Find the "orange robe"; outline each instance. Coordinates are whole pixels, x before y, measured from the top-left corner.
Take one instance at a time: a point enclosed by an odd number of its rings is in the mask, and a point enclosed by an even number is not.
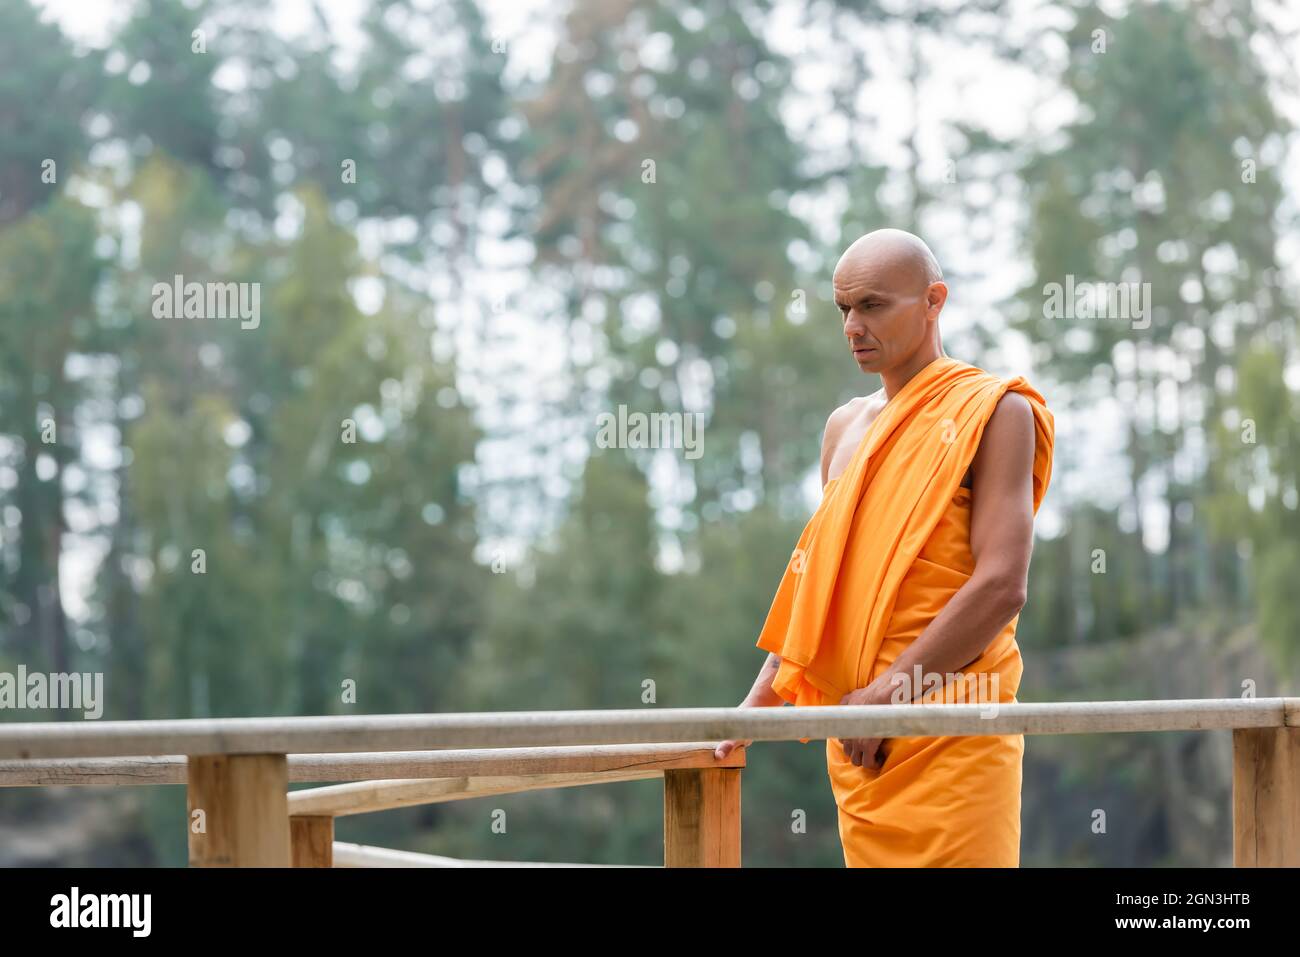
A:
[[[887,403],[867,431],[844,473],[827,483],[822,502],[806,526],[781,581],[757,645],[783,659],[771,687],[795,706],[839,705],[842,696],[877,679],[922,631],[974,572],[970,547],[970,491],[959,486],[998,400],[1009,390],[1025,395],[1033,409],[1037,439],[1033,468],[1033,509],[1036,514],[1049,484],[1055,424],[1042,396],[1021,377],[1003,380],[961,361],[943,355],[925,366]],[[1019,866],[1022,735],[888,738],[883,741],[884,765],[875,771],[851,764],[839,739],[827,739],[827,770],[839,814],[839,830],[847,866]],[[941,690],[917,700],[974,701],[975,691],[994,692],[1000,702],[1014,702],[1023,668],[1015,635],[1018,616],[1004,627],[979,658],[959,670],[975,685],[946,680]]]

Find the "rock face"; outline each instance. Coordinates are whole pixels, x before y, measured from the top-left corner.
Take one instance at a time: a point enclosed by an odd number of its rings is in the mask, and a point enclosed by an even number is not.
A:
[[[1230,731],[1026,737],[1022,815],[1022,863],[1028,866],[1232,866],[1232,737]],[[1046,652],[1026,649],[1020,701],[1175,699],[1243,696],[1243,682],[1252,682],[1256,697],[1295,696],[1300,680],[1296,674],[1284,674],[1258,643],[1253,625],[1223,630],[1191,626],[1180,629],[1164,629],[1135,640]]]

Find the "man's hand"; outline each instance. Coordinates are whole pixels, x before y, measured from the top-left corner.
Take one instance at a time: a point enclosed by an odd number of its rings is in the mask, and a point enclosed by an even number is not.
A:
[[[715,750],[715,757],[720,760],[725,758],[734,750],[739,747],[746,747],[752,743],[752,740],[727,740],[720,743]]]
[[[784,703],[780,696],[771,688],[772,682],[778,672],[781,662],[780,657],[771,652],[762,666],[750,692],[738,707],[742,708],[779,706]],[[749,740],[729,740],[721,742],[715,749],[715,758],[722,759],[737,747],[746,747],[753,742]]]
[[[725,759],[736,747],[746,747],[752,743],[752,739],[746,740],[727,740],[720,743],[715,749],[715,757],[718,759]],[[755,706],[748,699],[737,706],[744,708]]]
[[[872,770],[878,770],[884,762],[884,756],[882,751],[883,737],[840,739],[846,756],[853,764]],[[889,685],[878,679],[867,686],[850,692],[842,697],[839,703],[843,705],[866,705],[889,704],[891,695]]]

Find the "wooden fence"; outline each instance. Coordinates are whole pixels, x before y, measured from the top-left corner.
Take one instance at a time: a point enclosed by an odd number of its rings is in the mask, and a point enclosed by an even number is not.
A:
[[[96,786],[186,784],[190,814],[189,857],[193,866],[519,866],[506,862],[463,861],[335,842],[334,821],[338,816],[524,791],[663,777],[665,866],[740,867],[742,748],[719,762],[712,751],[720,740],[786,741],[834,738],[1004,734],[1071,734],[1232,730],[1234,859],[1236,866],[1300,866],[1300,698],[1112,702],[849,706],[751,709],[715,708],[97,722],[15,723],[0,725],[0,786]],[[327,783],[324,787],[289,792],[289,782]]]

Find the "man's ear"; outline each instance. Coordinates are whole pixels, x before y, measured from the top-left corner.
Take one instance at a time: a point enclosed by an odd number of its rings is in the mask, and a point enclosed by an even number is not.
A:
[[[946,302],[948,294],[948,288],[943,281],[936,281],[929,285],[926,292],[927,306],[928,315],[936,316]]]

